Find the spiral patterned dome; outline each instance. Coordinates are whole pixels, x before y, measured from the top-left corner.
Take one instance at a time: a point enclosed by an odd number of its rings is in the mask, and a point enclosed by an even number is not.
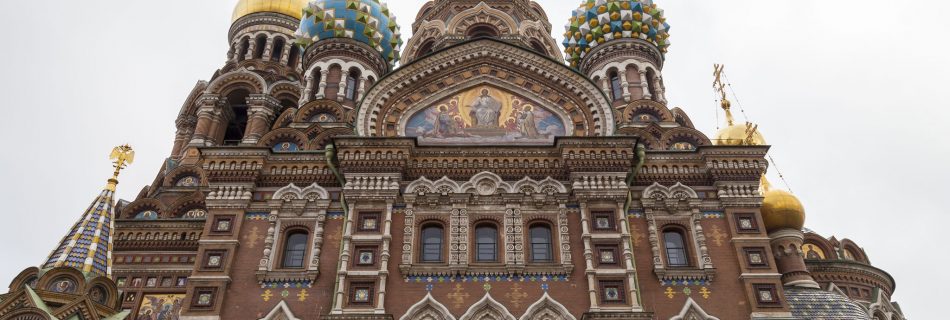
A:
[[[398,25],[395,18],[386,5],[376,0],[319,0],[310,2],[304,10],[299,28],[296,33],[298,43],[305,46],[328,38],[349,38],[364,43],[377,50],[391,66],[399,57],[399,53],[402,42]]]
[[[593,48],[615,39],[630,38],[637,38],[653,42],[664,54],[670,44],[668,31],[671,27],[666,22],[663,10],[659,8],[650,0],[586,0],[573,14],[566,26],[565,39],[563,43],[567,60],[573,68]]]

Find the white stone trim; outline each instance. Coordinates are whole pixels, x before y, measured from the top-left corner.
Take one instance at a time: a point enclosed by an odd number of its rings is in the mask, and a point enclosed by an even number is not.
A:
[[[696,314],[700,316],[700,320],[719,320],[719,318],[712,316],[707,313],[691,298],[687,298],[685,303],[679,314],[671,318],[670,320],[682,320],[693,319],[691,318],[686,318],[691,312]]]
[[[462,316],[457,319],[462,320],[478,320],[485,319],[484,315],[489,314],[493,314],[498,317],[491,319],[500,320],[517,320],[517,318],[510,313],[505,306],[495,300],[491,297],[490,293],[486,293],[484,297],[469,308]]]
[[[550,297],[546,291],[543,296],[537,301],[528,307],[524,315],[519,319],[522,320],[547,319],[541,316],[548,315],[550,319],[577,320],[574,316],[570,314],[569,310],[562,304]]]
[[[290,309],[285,300],[281,300],[267,315],[259,320],[274,320],[278,319],[285,320],[301,320],[296,317]],[[279,318],[280,314],[284,316],[284,318]]]
[[[398,320],[430,319],[441,320],[456,320],[447,307],[432,297],[431,292],[428,292],[424,298],[409,308],[408,311]],[[431,317],[424,318],[427,315]]]

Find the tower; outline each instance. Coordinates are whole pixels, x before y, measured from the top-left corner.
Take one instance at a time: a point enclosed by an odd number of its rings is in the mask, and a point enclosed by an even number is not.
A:
[[[120,171],[134,161],[134,151],[127,145],[114,148],[110,156],[116,169],[107,184],[41,266],[28,268],[21,272],[11,283],[10,292],[0,297],[0,319],[91,319],[114,320],[124,319],[131,311],[121,309],[121,292],[112,278],[112,260],[115,211],[114,197]]]

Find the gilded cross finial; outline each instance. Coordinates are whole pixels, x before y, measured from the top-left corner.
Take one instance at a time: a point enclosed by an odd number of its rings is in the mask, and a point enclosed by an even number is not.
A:
[[[731,107],[731,102],[728,100],[727,95],[725,90],[726,84],[723,80],[724,65],[720,64],[714,64],[714,77],[713,88],[718,91],[720,96],[721,108],[725,111],[726,115],[727,125],[732,126],[734,123],[734,119],[730,111]]]
[[[110,160],[112,160],[115,170],[112,177],[109,181],[108,189],[114,191],[115,187],[118,183],[117,179],[121,171],[134,161],[134,157],[135,153],[131,146],[130,147],[128,144],[114,147],[110,155]]]

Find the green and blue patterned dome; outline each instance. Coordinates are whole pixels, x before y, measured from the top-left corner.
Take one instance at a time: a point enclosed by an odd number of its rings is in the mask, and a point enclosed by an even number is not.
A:
[[[399,28],[394,17],[386,5],[376,0],[318,0],[310,2],[304,9],[300,25],[296,33],[299,43],[306,46],[324,39],[335,38],[349,38],[364,43],[377,50],[390,65],[399,59],[400,48],[402,44]]]
[[[652,42],[664,53],[670,44],[668,32],[670,28],[664,16],[664,11],[656,6],[652,0],[585,0],[583,4],[573,12],[566,29],[564,43],[566,58],[572,67],[576,67],[578,63],[591,49],[615,39],[630,38],[636,38]]]

